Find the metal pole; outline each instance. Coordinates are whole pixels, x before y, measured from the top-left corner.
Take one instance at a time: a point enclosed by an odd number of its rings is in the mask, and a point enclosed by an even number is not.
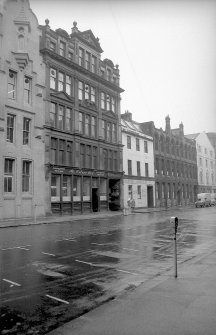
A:
[[[175,231],[174,240],[174,269],[175,273],[174,274],[175,278],[177,278],[177,244],[176,237],[176,233]]]

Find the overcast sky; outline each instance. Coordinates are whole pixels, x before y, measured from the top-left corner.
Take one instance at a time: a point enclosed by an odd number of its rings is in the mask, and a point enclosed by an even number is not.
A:
[[[159,1],[153,0],[30,0],[30,5],[40,24],[44,25],[45,18],[49,19],[51,29],[63,28],[70,34],[73,21],[77,21],[77,26],[80,31],[91,29],[95,37],[99,37],[101,46],[103,50],[102,59],[107,58],[111,59],[114,64],[119,64],[121,80],[120,85],[126,91],[122,94],[121,107],[121,114],[128,110],[132,113],[134,120],[139,122],[154,121],[157,128],[165,128],[165,118],[169,113],[172,128],[177,128],[183,121],[185,134],[206,131],[216,132],[216,0],[163,0]]]

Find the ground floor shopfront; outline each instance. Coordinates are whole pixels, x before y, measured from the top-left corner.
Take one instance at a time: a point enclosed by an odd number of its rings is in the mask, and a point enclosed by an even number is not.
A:
[[[97,170],[83,169],[75,168],[77,169],[53,167],[49,170],[48,177],[50,204],[50,213],[69,214],[73,214],[93,212],[99,212],[105,210],[120,210],[121,196],[120,188],[122,176],[122,173],[109,172]]]
[[[123,181],[124,203],[124,208],[131,206],[131,201],[133,201],[133,207],[136,208],[142,208],[146,207],[151,208],[155,206],[155,183],[153,179],[154,178],[145,178],[147,179],[141,178],[138,179],[134,178],[130,178],[124,177]]]
[[[179,206],[183,206],[191,204],[195,202],[197,191],[197,184],[188,182],[183,183],[185,182],[168,181],[156,180],[155,187],[156,207],[164,207]]]

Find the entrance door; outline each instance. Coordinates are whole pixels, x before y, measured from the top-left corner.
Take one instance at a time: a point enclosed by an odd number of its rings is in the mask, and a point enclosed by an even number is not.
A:
[[[154,207],[153,194],[153,186],[147,186],[147,204],[148,208],[150,208]]]
[[[92,188],[92,208],[93,212],[98,212],[98,188]]]

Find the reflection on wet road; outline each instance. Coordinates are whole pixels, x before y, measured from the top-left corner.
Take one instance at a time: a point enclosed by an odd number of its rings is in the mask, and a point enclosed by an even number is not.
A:
[[[137,285],[165,272],[173,266],[173,228],[169,221],[170,216],[177,215],[179,219],[179,227],[177,236],[178,246],[178,262],[183,262],[192,257],[206,252],[215,245],[216,227],[215,217],[216,208],[191,209],[148,214],[137,214],[97,220],[87,220],[74,222],[2,229],[0,238],[1,284],[1,323],[0,330],[3,335],[8,329],[8,334],[27,334],[30,329],[32,334],[44,334],[49,330],[81,314],[123,290]]]

